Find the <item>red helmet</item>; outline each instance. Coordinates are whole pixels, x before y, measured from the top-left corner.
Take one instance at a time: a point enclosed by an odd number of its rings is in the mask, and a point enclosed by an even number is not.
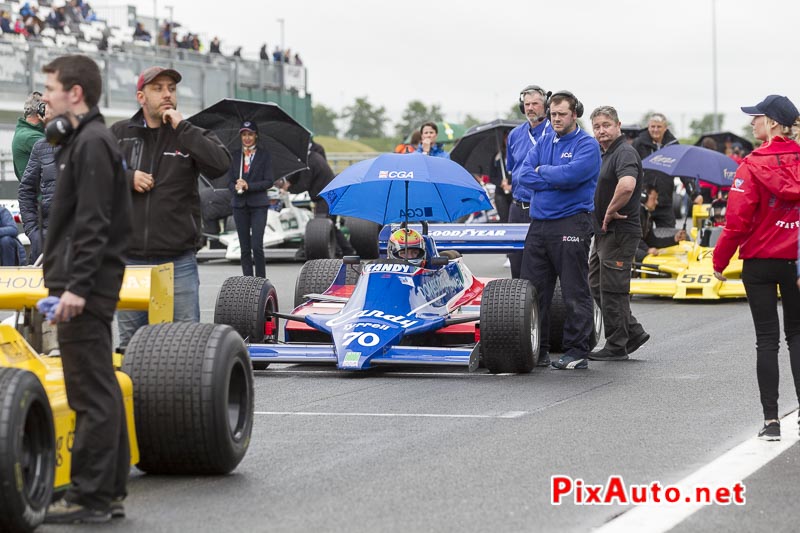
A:
[[[401,229],[395,231],[390,237],[387,248],[387,254],[389,258],[406,260],[413,265],[423,268],[426,263],[425,243],[420,233],[412,229]]]

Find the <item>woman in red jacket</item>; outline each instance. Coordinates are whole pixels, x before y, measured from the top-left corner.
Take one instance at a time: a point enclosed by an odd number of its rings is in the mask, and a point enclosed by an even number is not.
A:
[[[778,388],[779,380],[778,357],[780,330],[777,308],[777,287],[781,293],[785,332],[797,396],[800,398],[800,291],[796,285],[798,249],[798,228],[800,224],[800,146],[791,138],[793,125],[797,123],[800,112],[786,96],[771,95],[755,106],[741,109],[753,117],[751,123],[755,137],[764,143],[744,159],[736,173],[728,198],[727,223],[714,251],[713,262],[716,277],[724,282],[723,272],[737,248],[743,263],[742,277],[756,331],[757,375],[765,423],[758,435],[763,440],[780,440],[780,423],[778,417]]]

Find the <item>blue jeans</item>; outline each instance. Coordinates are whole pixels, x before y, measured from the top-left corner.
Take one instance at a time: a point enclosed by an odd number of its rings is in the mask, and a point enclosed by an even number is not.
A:
[[[0,237],[0,265],[5,266],[14,266],[18,264],[18,254],[17,241],[15,237],[5,236]]]
[[[199,297],[199,276],[195,252],[190,251],[178,256],[166,257],[126,258],[126,265],[157,265],[171,262],[174,266],[174,321],[200,322]],[[141,327],[148,324],[148,313],[143,311],[119,311],[118,316],[118,324],[121,347],[126,347],[134,333]]]

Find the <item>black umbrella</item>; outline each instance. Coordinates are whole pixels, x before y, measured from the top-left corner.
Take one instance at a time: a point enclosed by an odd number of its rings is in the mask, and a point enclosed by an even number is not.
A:
[[[458,140],[450,154],[450,158],[461,165],[473,174],[489,174],[496,156],[501,151],[505,133],[509,132],[525,121],[519,120],[508,120],[498,119],[487,123],[478,125],[471,128]],[[501,160],[502,177],[506,178],[505,162]]]
[[[695,144],[695,146],[702,146],[703,139],[710,138],[715,141],[718,151],[725,154],[726,142],[730,142],[733,144],[739,143],[743,150],[742,156],[752,151],[754,147],[751,141],[733,133],[729,132],[714,132],[704,134],[699,138]]]
[[[233,99],[224,99],[186,119],[191,123],[203,128],[212,130],[229,149],[235,149],[241,146],[239,130],[243,121],[248,120],[254,122],[258,128],[258,145],[267,149],[270,153],[273,166],[273,175],[276,180],[307,168],[308,152],[311,133],[276,104]]]

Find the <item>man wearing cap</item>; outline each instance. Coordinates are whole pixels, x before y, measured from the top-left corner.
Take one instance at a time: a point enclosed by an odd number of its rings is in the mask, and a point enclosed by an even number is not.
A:
[[[33,145],[39,140],[44,138],[44,117],[46,105],[42,101],[42,94],[35,91],[29,95],[24,104],[22,117],[18,119],[11,145],[12,151],[14,172],[17,179],[21,180],[29,160]]]
[[[778,418],[780,322],[778,314],[778,289],[780,293],[785,338],[788,348],[794,382],[795,394],[800,398],[800,292],[796,284],[796,269],[800,204],[800,147],[793,138],[792,127],[800,123],[800,112],[786,96],[770,95],[755,106],[742,107],[743,112],[752,116],[753,136],[764,143],[747,156],[737,170],[728,197],[726,224],[714,250],[713,263],[715,278],[726,281],[724,272],[737,248],[743,263],[741,277],[753,319],[756,337],[756,370],[765,424],[758,433],[759,438],[770,441],[781,440],[781,425]]]
[[[133,230],[126,260],[127,264],[138,265],[174,263],[174,321],[199,321],[199,279],[196,258],[201,236],[201,212],[197,181],[200,172],[210,179],[227,173],[231,160],[230,154],[214,133],[190,124],[177,109],[177,86],[182,76],[175,70],[154,66],[146,69],[139,76],[135,96],[141,108],[132,118],[114,124],[111,129],[116,137],[127,164],[126,174],[132,190],[133,210]],[[147,312],[119,312],[120,345],[124,347],[138,328],[147,323]]]

